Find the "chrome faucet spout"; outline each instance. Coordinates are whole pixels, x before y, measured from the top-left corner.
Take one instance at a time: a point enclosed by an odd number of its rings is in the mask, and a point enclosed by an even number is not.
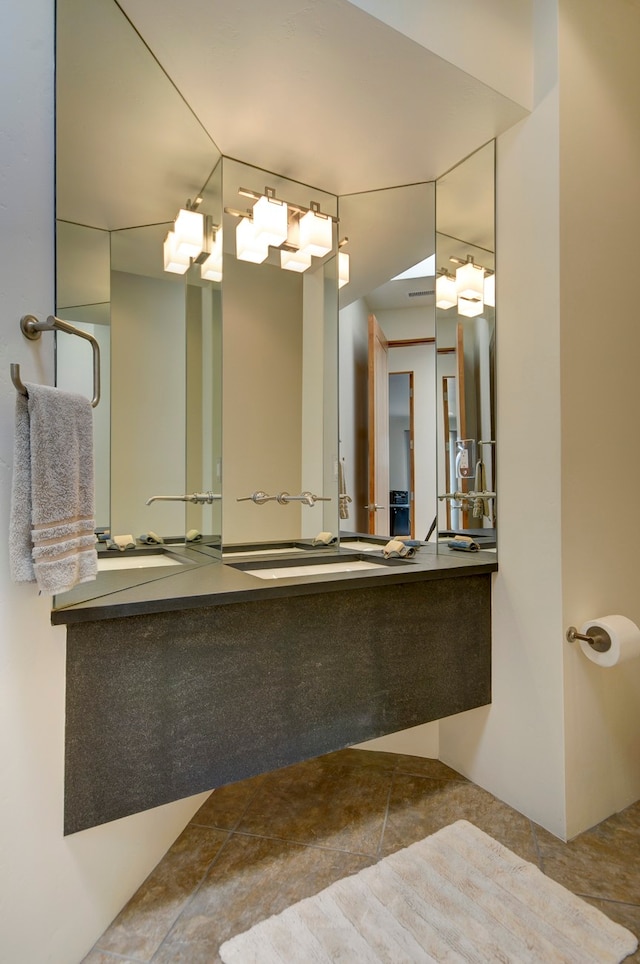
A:
[[[222,496],[218,494],[209,491],[197,493],[181,495],[163,495],[151,496],[144,504],[149,505],[155,501],[177,501],[188,502],[198,504],[211,504],[215,501],[221,500]]]

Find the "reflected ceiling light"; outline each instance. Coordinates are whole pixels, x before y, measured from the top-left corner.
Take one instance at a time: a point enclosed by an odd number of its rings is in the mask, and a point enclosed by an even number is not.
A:
[[[495,308],[495,272],[485,274],[484,287],[484,300],[485,304]]]
[[[456,306],[458,300],[456,286],[456,280],[445,268],[441,268],[436,279],[436,307],[447,310],[446,309]]]
[[[483,300],[484,276],[485,271],[483,267],[475,264],[473,256],[467,254],[467,260],[458,267],[456,271],[456,286],[458,297],[470,300]]]
[[[176,234],[171,230],[165,238],[163,246],[164,264],[164,270],[171,273],[184,274],[188,269],[190,265],[190,256],[178,253]]]
[[[275,198],[275,190],[271,188],[266,188],[267,193],[259,198],[253,207],[252,215],[254,228],[255,239],[265,244],[278,247],[287,241],[288,227],[288,208],[286,203]]]
[[[197,258],[203,249],[204,237],[204,220],[203,215],[190,208],[180,210],[174,224],[176,252],[181,257]]]
[[[349,283],[350,273],[350,260],[348,252],[338,251],[338,289]]]
[[[309,255],[321,257],[329,253],[333,246],[333,221],[331,217],[320,213],[318,202],[311,202],[311,209],[300,218],[299,226],[300,234],[300,250]]]
[[[247,216],[242,216],[236,228],[236,256],[240,260],[256,263],[263,263],[266,259],[268,255],[268,245],[256,238],[253,221]]]
[[[435,273],[435,253],[392,278],[393,281],[429,277],[433,277]]]
[[[201,265],[201,279],[214,281],[218,282],[222,281],[223,271],[223,240],[222,229],[219,228],[215,233],[215,238],[213,243],[211,252]]]

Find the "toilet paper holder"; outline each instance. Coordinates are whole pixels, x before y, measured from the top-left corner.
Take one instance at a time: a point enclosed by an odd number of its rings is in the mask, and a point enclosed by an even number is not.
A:
[[[590,627],[593,632],[585,634],[579,633],[576,627],[571,626],[567,629],[566,638],[568,642],[572,643],[578,640],[588,642],[593,649],[599,652],[607,652],[611,647],[611,637],[605,630],[600,627]]]

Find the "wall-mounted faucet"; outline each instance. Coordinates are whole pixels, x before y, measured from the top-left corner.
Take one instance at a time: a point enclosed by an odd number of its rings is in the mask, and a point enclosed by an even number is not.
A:
[[[155,501],[177,501],[188,502],[198,504],[211,504],[215,501],[221,500],[222,496],[209,491],[207,492],[179,495],[163,495],[151,496],[144,504],[149,505]]]
[[[331,497],[321,497],[304,490],[300,495],[293,496],[286,492],[282,492],[277,495],[277,501],[281,504],[286,504],[295,501],[302,502],[312,507],[318,501],[331,501]]]
[[[281,492],[276,495],[272,496],[261,490],[259,490],[246,497],[239,498],[235,501],[252,501],[256,504],[261,505],[271,501],[276,501],[283,506],[293,501],[302,502],[312,508],[317,501],[331,501],[331,497],[322,497],[315,495],[309,491],[305,491],[300,494],[294,496],[285,491]]]

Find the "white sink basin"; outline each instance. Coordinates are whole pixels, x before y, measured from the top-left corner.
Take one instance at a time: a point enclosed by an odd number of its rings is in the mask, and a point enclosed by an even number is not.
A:
[[[265,549],[257,548],[259,547],[235,551],[227,552],[223,551],[223,559],[228,559],[241,558],[249,554],[254,555],[263,555],[290,554],[303,552],[307,551],[303,548],[292,546],[294,547],[284,547]]]
[[[356,551],[373,552],[380,552],[384,547],[384,543],[374,543],[358,540],[352,540],[342,541],[341,539],[340,546],[343,549],[347,549]]]
[[[138,556],[115,555],[112,557],[98,559],[98,571],[108,571],[160,567],[175,567],[183,565],[182,561],[171,556],[159,553],[157,554],[142,554]]]
[[[242,570],[261,579],[269,580],[273,579],[318,576],[334,573],[365,571],[380,568],[386,568],[383,564],[357,560],[331,563],[311,564],[295,566],[249,569]]]

